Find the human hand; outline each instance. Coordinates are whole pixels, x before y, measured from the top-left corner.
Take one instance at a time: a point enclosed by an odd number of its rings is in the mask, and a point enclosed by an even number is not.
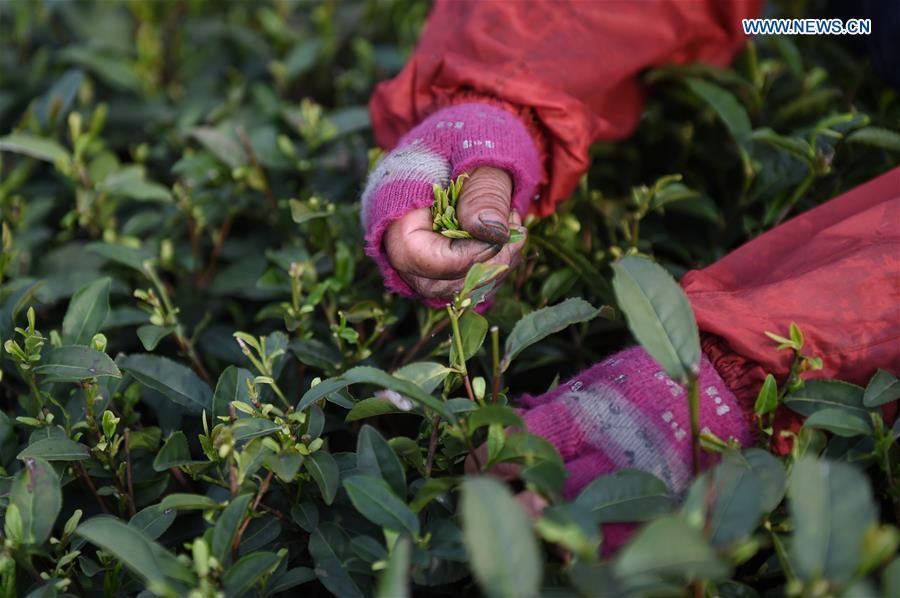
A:
[[[366,232],[366,253],[374,259],[384,276],[386,288],[405,296],[424,298],[429,305],[437,307],[447,303],[462,286],[466,273],[473,264],[485,262],[513,267],[519,262],[522,242],[508,243],[510,226],[522,232],[520,215],[529,210],[541,172],[537,149],[523,123],[513,113],[489,104],[469,103],[450,106],[437,111],[408,132],[394,149],[372,170],[362,197],[362,219]],[[450,239],[432,230],[433,184],[445,185],[462,173],[470,174],[463,185],[456,212],[461,228],[471,235],[472,239]]]
[[[389,225],[384,236],[384,248],[389,262],[407,284],[417,293],[427,299],[449,300],[461,289],[467,272],[475,262],[509,266],[496,280],[502,280],[519,264],[527,230],[521,226],[521,217],[510,207],[513,186],[512,179],[504,170],[491,167],[479,167],[463,183],[457,208],[460,227],[471,235],[473,239],[452,239],[432,231],[432,215],[430,207],[414,209]],[[512,228],[523,233],[522,239],[514,243],[507,243]]]

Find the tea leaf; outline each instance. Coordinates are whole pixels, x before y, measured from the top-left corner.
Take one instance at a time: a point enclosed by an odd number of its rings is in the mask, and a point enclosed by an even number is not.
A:
[[[806,457],[794,464],[790,479],[790,512],[795,523],[791,547],[791,560],[798,576],[805,582],[822,576],[831,581],[840,582],[848,580],[853,574],[860,556],[860,544],[866,531],[876,520],[876,511],[868,481],[861,472],[845,463],[818,460]]]
[[[106,277],[88,283],[80,288],[73,296],[70,302],[63,321],[63,339],[67,344],[76,345],[88,345],[95,333],[99,331],[109,313],[109,295],[111,279]]]
[[[30,157],[52,163],[68,163],[71,159],[69,152],[54,140],[35,136],[27,133],[13,133],[0,138],[0,151],[6,151],[26,155]]]
[[[175,330],[175,326],[142,325],[137,330],[137,335],[140,340],[142,345],[146,351],[153,351],[161,340],[167,336]]]
[[[215,500],[206,496],[196,494],[184,493],[174,493],[166,496],[159,505],[164,509],[187,510],[202,510],[219,509],[221,505]]]
[[[321,491],[322,497],[326,504],[330,505],[333,501],[337,492],[340,476],[339,470],[336,462],[334,458],[331,454],[324,451],[319,451],[304,460],[303,464],[315,481]]]
[[[900,134],[891,130],[879,127],[869,126],[857,130],[849,134],[845,139],[848,143],[867,145],[885,150],[900,152]]]
[[[62,496],[59,477],[51,465],[44,459],[37,457],[23,457],[24,467],[14,476],[9,491],[9,506],[14,505],[21,520],[23,541],[30,545],[41,545],[50,535],[62,506]]]
[[[417,537],[419,533],[419,520],[415,513],[402,501],[395,495],[388,484],[384,480],[367,475],[357,474],[343,479],[343,485],[355,508],[365,517],[377,525],[398,532],[407,532],[413,537]]]
[[[129,522],[130,525],[142,532],[151,540],[158,539],[172,524],[175,520],[177,513],[175,509],[164,509],[158,504],[154,504],[136,513]]]
[[[254,552],[244,556],[228,568],[222,579],[224,585],[227,592],[232,595],[241,595],[248,591],[265,575],[275,568],[283,557],[273,552]]]
[[[883,369],[878,369],[870,381],[864,392],[863,401],[864,406],[868,408],[874,408],[900,399],[900,379]]]
[[[463,481],[460,508],[463,524],[463,536],[473,572],[483,592],[491,597],[520,596],[536,596],[540,587],[543,569],[541,565],[539,548],[524,510],[515,500],[506,486],[490,478],[473,478]]]
[[[682,579],[721,579],[728,575],[730,567],[718,557],[699,532],[688,524],[684,520],[674,516],[665,516],[652,522],[640,530],[637,535],[617,556],[614,562],[614,571],[621,576],[659,575],[675,577]]]
[[[864,390],[859,386],[836,380],[811,380],[806,382],[802,388],[789,394],[785,397],[784,404],[797,413],[807,417],[822,409],[839,409],[849,413],[854,413],[861,417],[869,417],[863,405],[863,398]]]
[[[38,440],[30,444],[18,454],[16,458],[22,460],[33,457],[37,457],[49,461],[73,461],[89,459],[90,455],[89,449],[86,445],[73,441],[66,437],[53,437]]]
[[[187,439],[182,431],[177,430],[166,440],[163,446],[157,454],[153,462],[153,469],[158,472],[165,471],[173,467],[191,464],[195,462],[191,457]]]
[[[598,477],[581,491],[576,499],[578,504],[595,514],[599,523],[647,521],[672,510],[675,505],[675,499],[670,494],[663,482],[651,474],[643,471],[626,469]]]
[[[602,313],[603,309],[597,309],[582,299],[570,298],[556,305],[537,310],[525,316],[517,322],[506,341],[503,358],[501,364],[501,371],[506,371],[512,360],[528,347],[552,334],[560,331],[573,324],[589,321]]]
[[[834,408],[825,408],[812,413],[804,422],[804,427],[822,429],[839,436],[848,437],[872,434],[872,427],[869,419],[861,416],[856,413]]]
[[[726,126],[732,137],[739,145],[745,143],[751,132],[751,125],[749,117],[745,109],[735,98],[731,93],[716,85],[700,79],[688,78],[683,81],[691,91],[712,107],[718,117]]]
[[[375,428],[365,424],[360,430],[357,442],[357,469],[360,473],[383,479],[397,496],[403,498],[406,494],[406,479],[403,467],[399,459],[387,442]]]
[[[121,373],[115,363],[106,354],[84,346],[73,345],[48,349],[42,355],[40,365],[34,368],[35,373],[45,376],[50,380],[58,382],[75,382],[87,379],[105,377],[121,378]]]
[[[379,582],[376,595],[379,598],[407,598],[411,595],[408,576],[411,560],[412,545],[409,537],[400,537],[392,549],[388,565]]]
[[[466,311],[459,320],[459,326],[465,360],[470,360],[482,346],[488,330],[488,322],[483,316],[471,311]],[[450,345],[450,364],[458,363],[458,356],[455,342]]]
[[[156,552],[164,550],[138,529],[114,517],[107,515],[100,515],[83,522],[74,533],[97,546],[115,557],[146,582],[167,585],[161,566],[156,557]]]
[[[308,549],[316,565],[315,571],[317,576],[324,586],[333,594],[337,596],[351,598],[364,598],[365,594],[356,581],[349,573],[337,551],[336,540],[341,539],[347,540],[343,532],[332,524],[325,524],[319,529],[310,534]]]
[[[699,337],[696,322],[686,296],[677,284],[665,270],[647,259],[632,256],[621,259],[612,265],[615,274],[613,285],[620,308],[625,313],[631,331],[644,348],[672,378],[684,384],[699,372],[700,352]]]
[[[176,403],[192,411],[197,412],[210,409],[212,393],[208,386],[190,369],[183,365],[164,357],[148,354],[136,354],[123,357],[119,359],[119,364],[123,370],[131,375],[144,385],[158,391]]]

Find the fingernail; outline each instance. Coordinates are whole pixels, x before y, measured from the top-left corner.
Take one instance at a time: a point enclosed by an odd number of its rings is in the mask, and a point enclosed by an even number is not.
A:
[[[486,229],[486,233],[490,231],[489,235],[498,241],[502,238],[508,237],[508,225],[494,218],[490,217],[486,218],[480,215],[479,220],[484,228]]]

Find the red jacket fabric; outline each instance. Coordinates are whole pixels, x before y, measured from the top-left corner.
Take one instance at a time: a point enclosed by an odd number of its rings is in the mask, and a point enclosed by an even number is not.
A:
[[[621,139],[635,128],[644,105],[638,75],[651,66],[696,61],[725,66],[744,43],[740,19],[758,16],[762,0],[698,0],[492,1],[438,0],[415,52],[399,76],[378,86],[369,106],[377,142],[387,148],[429,113],[445,105],[478,98],[502,104],[522,116],[544,154],[546,186],[534,211],[545,216],[570,194],[589,165],[588,150],[593,141]],[[764,331],[786,335],[791,322],[796,322],[806,335],[805,353],[822,357],[825,369],[809,376],[834,377],[864,385],[878,367],[900,374],[900,167],[766,233],[703,270],[688,273],[682,281],[703,335],[703,349],[740,399],[751,401],[766,372],[785,377],[791,359],[787,351],[778,352]]]
[[[631,133],[638,123],[644,104],[639,75],[649,68],[670,63],[702,62],[725,67],[745,42],[740,19],[758,16],[763,0],[589,0],[567,2],[555,0],[437,0],[414,52],[399,76],[378,85],[370,102],[370,114],[377,143],[387,149],[393,148],[403,134],[439,107],[480,96],[503,103],[523,116],[545,157],[545,182],[534,212],[543,217],[553,212],[555,205],[568,197],[589,165],[588,147],[595,141],[620,139]]]

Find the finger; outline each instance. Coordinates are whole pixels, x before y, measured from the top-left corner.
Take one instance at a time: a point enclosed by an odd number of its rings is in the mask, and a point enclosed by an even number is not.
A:
[[[457,214],[461,228],[480,240],[492,243],[505,243],[510,235],[508,226],[513,183],[511,178],[504,170],[488,167],[482,167],[475,170],[463,184],[457,209]]]
[[[463,288],[465,276],[454,279],[444,280],[418,276],[399,271],[401,276],[417,294],[427,298],[445,299],[450,300]],[[521,249],[525,240],[518,243],[505,245],[497,255],[485,262],[491,265],[502,264],[510,267],[494,279],[499,284],[513,270],[517,267],[521,260]],[[489,280],[483,284],[488,284]]]
[[[432,231],[432,216],[429,208],[421,208],[410,212],[391,224],[384,235],[384,246],[389,260],[397,271],[410,275],[441,280],[448,280],[463,277],[474,263],[486,261],[500,252],[501,246],[472,239],[451,239]]]

